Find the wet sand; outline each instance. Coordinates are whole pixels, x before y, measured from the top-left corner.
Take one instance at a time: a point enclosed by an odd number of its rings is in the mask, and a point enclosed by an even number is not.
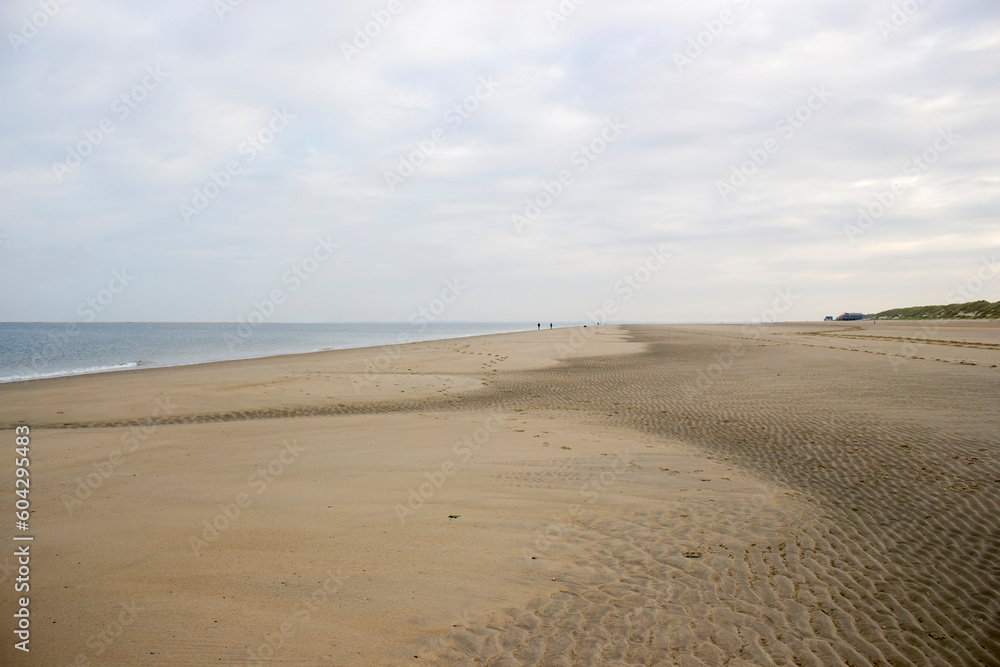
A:
[[[0,651],[2,664],[650,664],[1000,664],[1000,324],[864,322],[741,326],[608,326],[548,331],[0,385],[0,423],[10,443],[14,423],[32,426],[32,653],[25,657],[6,640]],[[3,609],[14,609],[12,557],[0,556]],[[12,456],[0,460],[0,483],[13,479]],[[12,487],[1,483],[0,506],[13,508]]]

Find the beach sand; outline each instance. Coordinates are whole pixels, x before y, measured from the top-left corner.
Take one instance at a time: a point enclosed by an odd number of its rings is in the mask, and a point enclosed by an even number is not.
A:
[[[0,385],[0,425],[10,455],[0,457],[0,506],[13,513],[14,425],[31,426],[31,654],[13,649],[16,565],[10,540],[0,555],[0,603],[5,621],[0,663],[13,665],[456,664],[733,665],[1000,664],[1000,324],[851,322],[766,325],[608,326],[542,331]]]

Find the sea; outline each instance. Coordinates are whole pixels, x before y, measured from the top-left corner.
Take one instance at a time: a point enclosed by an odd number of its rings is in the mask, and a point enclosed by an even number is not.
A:
[[[0,323],[0,383],[83,374],[123,371],[139,368],[173,366],[321,351],[390,345],[537,329],[537,323],[507,322],[458,322],[413,324],[404,323],[263,323],[254,325],[233,323]]]

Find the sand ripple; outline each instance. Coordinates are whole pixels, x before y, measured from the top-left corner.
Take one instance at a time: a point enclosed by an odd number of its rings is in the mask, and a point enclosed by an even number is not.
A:
[[[593,518],[564,542],[574,564],[560,593],[494,619],[458,624],[436,648],[440,661],[464,664],[899,665],[1000,664],[1000,374],[991,367],[913,362],[896,371],[857,351],[796,345],[771,335],[761,340],[658,328],[630,327],[633,339],[648,345],[642,354],[584,358],[543,370],[507,372],[492,369],[482,390],[448,397],[181,415],[152,420],[47,425],[52,428],[191,423],[327,415],[480,408],[553,415],[636,430],[656,438],[684,440],[717,459],[791,491],[797,500],[786,507],[727,509],[704,505],[688,509]],[[569,461],[563,470],[509,474],[509,484],[550,488],[575,484],[590,474],[585,463]],[[733,364],[721,367],[734,343],[741,354]]]

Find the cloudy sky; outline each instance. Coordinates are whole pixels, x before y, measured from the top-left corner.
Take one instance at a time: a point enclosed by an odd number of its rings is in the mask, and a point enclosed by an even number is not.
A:
[[[7,0],[0,11],[5,43],[0,46],[0,319],[11,321],[82,321],[87,298],[102,302],[97,321],[235,321],[278,292],[274,321],[400,321],[457,283],[462,294],[442,317],[452,320],[583,320],[611,300],[619,321],[747,321],[779,302],[780,319],[816,319],[826,314],[968,300],[954,290],[962,285],[973,298],[1000,299],[1000,276],[981,269],[1000,253],[1000,7],[995,0],[712,0],[704,2],[507,0],[498,3],[419,0],[272,3],[259,0],[181,0],[157,6],[120,0]]]

